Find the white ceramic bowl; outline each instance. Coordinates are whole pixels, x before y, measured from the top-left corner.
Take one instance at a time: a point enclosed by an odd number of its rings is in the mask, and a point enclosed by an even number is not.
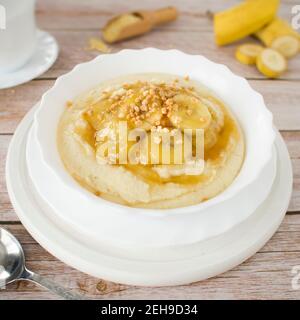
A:
[[[79,202],[73,200],[79,195],[67,190],[62,180],[52,173],[51,169],[44,163],[32,128],[29,134],[26,150],[27,166],[35,190],[40,197],[41,203],[45,203],[49,210],[43,210],[43,214],[47,214],[50,219],[62,230],[85,245],[109,252],[109,254],[132,259],[155,260],[183,259],[196,252],[189,247],[197,243],[197,254],[202,250],[210,249],[225,245],[224,241],[219,241],[228,229],[232,230],[253,213],[266,198],[270,192],[276,173],[276,154],[275,149],[271,159],[266,165],[258,179],[237,193],[236,197],[230,198],[200,211],[194,210],[185,214],[177,213],[152,214],[148,215],[143,211],[137,212],[126,207],[121,210],[103,205],[97,207],[98,211],[91,211],[90,203],[85,203],[83,199],[79,198]]]
[[[259,178],[272,161],[272,148],[275,137],[272,121],[272,116],[265,106],[262,96],[251,88],[246,80],[233,74],[227,67],[212,62],[202,56],[189,55],[176,50],[161,50],[149,48],[141,50],[123,50],[116,54],[102,55],[91,61],[77,66],[69,73],[58,78],[54,86],[43,95],[40,106],[35,114],[34,127],[31,135],[36,157],[27,151],[27,160],[30,175],[38,192],[52,208],[58,222],[67,227],[92,240],[109,241],[116,245],[147,246],[164,246],[190,243],[210,238],[228,230],[248,217],[268,195],[272,181],[272,174],[267,175],[269,182],[265,185],[258,183]],[[198,80],[211,90],[230,107],[237,118],[244,132],[246,144],[246,154],[243,166],[238,176],[230,186],[219,195],[201,204],[178,209],[164,210],[134,209],[111,203],[95,196],[78,185],[66,171],[58,154],[56,143],[56,129],[66,101],[72,99],[103,81],[123,75],[140,73],[157,72],[175,74],[181,76],[189,75],[191,79]]]

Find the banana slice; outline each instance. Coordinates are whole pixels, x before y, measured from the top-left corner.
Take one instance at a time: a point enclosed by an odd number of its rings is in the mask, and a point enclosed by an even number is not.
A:
[[[287,68],[287,62],[283,55],[274,49],[268,48],[262,51],[258,57],[256,63],[256,65],[259,71],[267,77],[270,78],[276,78],[280,76]]]
[[[183,129],[203,129],[209,126],[211,119],[211,115],[208,110],[206,106],[198,99],[184,94],[178,94],[173,98],[174,102],[178,105],[177,109],[174,108],[170,113],[169,117],[173,125],[178,128]]]
[[[224,125],[224,114],[222,110],[222,106],[220,102],[218,100],[214,99],[211,97],[205,97],[201,98],[202,102],[206,105],[211,115],[211,122],[209,127],[205,129],[204,136],[204,142],[205,150],[207,150],[213,147],[216,143],[217,142],[219,133],[222,129]]]
[[[103,125],[102,124],[104,120],[106,111],[109,107],[110,104],[109,104],[108,100],[104,99],[106,100],[102,100],[91,106],[86,110],[83,113],[83,118],[96,130],[97,130],[101,129]]]
[[[143,121],[142,122],[138,127],[143,129],[147,131],[148,131],[157,123],[159,123],[162,117],[162,114],[160,109],[158,109],[151,113],[149,117],[148,117]]]
[[[202,159],[195,161],[193,155],[193,146],[191,138],[187,136],[191,144],[191,148],[184,148],[185,141],[183,136],[180,144],[175,142],[179,140],[171,140],[169,144],[163,144],[163,139],[156,141],[154,136],[149,133],[147,134],[148,142],[148,149],[144,151],[147,153],[142,158],[147,158],[148,164],[134,164],[128,163],[125,167],[136,175],[149,182],[158,183],[176,182],[179,183],[192,183],[198,181],[198,176],[202,174],[204,166],[204,163]],[[158,146],[153,148],[151,143],[151,139],[155,139],[152,141]],[[184,175],[184,179],[181,179],[180,175]],[[193,177],[187,179],[186,176]]]
[[[294,56],[299,52],[300,46],[300,41],[295,36],[289,35],[285,35],[283,36],[277,37],[272,43],[271,48],[272,48],[280,52],[284,57],[289,58],[290,58]]]
[[[223,107],[221,103],[221,102],[214,98],[210,97],[202,97],[201,100],[207,107],[211,115],[211,120],[210,127],[214,127],[214,129],[218,132],[223,128],[224,124],[224,116]]]
[[[129,123],[132,127],[144,129],[144,130],[148,131],[152,128],[151,127],[155,125],[155,123],[159,122],[162,117],[161,108],[159,101],[155,102],[157,103],[157,107],[149,115],[146,109],[144,112],[142,109],[143,108],[140,103],[135,102],[137,101],[137,100],[142,98],[140,94],[137,91],[133,93],[131,97],[124,99],[125,100],[120,103],[120,108],[125,110],[126,106],[129,106],[134,105],[139,108],[142,112],[141,113],[144,117],[140,122],[139,124],[133,124],[129,118]]]
[[[257,56],[258,56],[263,49],[264,48],[260,45],[249,43],[248,44],[244,44],[239,46],[236,51],[235,55],[237,60],[242,63],[244,64],[251,65],[256,63]]]

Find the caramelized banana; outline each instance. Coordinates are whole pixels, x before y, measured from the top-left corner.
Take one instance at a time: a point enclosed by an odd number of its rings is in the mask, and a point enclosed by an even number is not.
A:
[[[208,110],[205,104],[202,103],[199,99],[183,94],[177,94],[173,99],[176,104],[177,104],[178,108],[173,106],[169,117],[173,125],[178,128],[183,129],[204,129],[210,125],[211,119],[211,115]]]
[[[222,108],[218,101],[214,99],[210,98],[201,98],[202,102],[206,105],[211,115],[211,123],[209,127],[204,131],[204,140],[205,150],[209,149],[214,146],[217,141],[219,132],[220,132],[224,125],[224,115],[222,111]]]
[[[147,107],[142,104],[143,97],[141,93],[136,89],[131,95],[131,96],[127,98],[120,102],[120,109],[126,110],[125,114],[129,111],[135,112],[139,113],[139,118],[134,124],[133,119],[129,119],[129,125],[132,125],[134,127],[143,129],[147,131],[151,129],[155,124],[159,122],[162,117],[161,109],[161,105],[160,101],[155,101],[156,105],[150,112],[148,106],[153,104],[154,103],[153,99],[149,101],[149,103]]]
[[[110,104],[108,100],[109,99],[104,99],[88,107],[83,113],[83,117],[96,131],[101,129],[103,127],[103,123],[105,120],[107,116],[107,114],[106,110],[109,108]]]
[[[143,129],[147,131],[151,129],[151,127],[157,124],[155,123],[159,123],[162,117],[162,114],[160,109],[158,109],[151,113],[149,117],[148,117],[143,121],[142,121],[141,125],[138,125],[138,127]]]

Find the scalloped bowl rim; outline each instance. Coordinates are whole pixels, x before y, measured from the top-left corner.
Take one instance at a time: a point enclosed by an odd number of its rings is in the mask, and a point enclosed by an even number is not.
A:
[[[112,209],[125,210],[134,214],[138,212],[146,215],[155,216],[163,214],[164,216],[177,214],[202,211],[217,203],[223,202],[237,195],[238,192],[248,186],[258,178],[264,168],[272,157],[272,149],[275,139],[275,132],[273,128],[273,114],[266,108],[262,95],[253,89],[245,78],[235,75],[227,66],[213,62],[202,55],[196,55],[188,54],[175,49],[165,50],[150,48],[136,50],[130,49],[125,49],[115,53],[104,55],[100,55],[90,61],[76,65],[71,71],[57,78],[54,84],[48,91],[43,94],[40,105],[34,115],[34,119],[35,131],[42,155],[42,159],[57,177],[62,178],[63,182],[68,188],[75,189],[84,197],[89,201],[97,201],[98,205],[106,206]],[[150,54],[156,54],[181,56],[181,58],[196,58],[203,63],[208,65],[222,74],[230,78],[234,81],[250,95],[254,98],[261,109],[260,114],[262,120],[266,126],[265,129],[268,133],[267,138],[265,136],[264,157],[260,160],[260,164],[247,180],[239,181],[238,185],[235,183],[243,171],[245,162],[247,157],[247,144],[246,147],[246,153],[243,165],[238,175],[232,183],[222,192],[216,196],[204,202],[195,205],[191,205],[184,207],[169,209],[150,209],[129,207],[108,201],[98,197],[90,192],[85,190],[76,182],[70,179],[64,179],[62,170],[66,171],[64,167],[59,168],[53,161],[52,156],[45,147],[43,136],[47,122],[45,109],[47,105],[55,96],[63,84],[71,79],[78,77],[81,71],[99,62],[104,63],[105,59],[111,59],[114,57],[124,57],[137,54]],[[90,90],[97,85],[97,82],[89,86]],[[69,99],[71,99],[83,92],[78,92]],[[139,73],[146,73],[144,71]]]

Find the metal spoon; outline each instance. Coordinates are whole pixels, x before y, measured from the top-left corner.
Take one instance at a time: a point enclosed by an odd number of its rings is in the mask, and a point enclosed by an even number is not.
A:
[[[0,289],[6,285],[17,280],[28,280],[38,284],[46,288],[60,296],[64,298],[70,300],[81,300],[85,298],[81,295],[72,293],[48,279],[45,278],[33,272],[28,270],[25,265],[25,258],[23,250],[18,240],[10,233],[6,230],[0,227]]]

